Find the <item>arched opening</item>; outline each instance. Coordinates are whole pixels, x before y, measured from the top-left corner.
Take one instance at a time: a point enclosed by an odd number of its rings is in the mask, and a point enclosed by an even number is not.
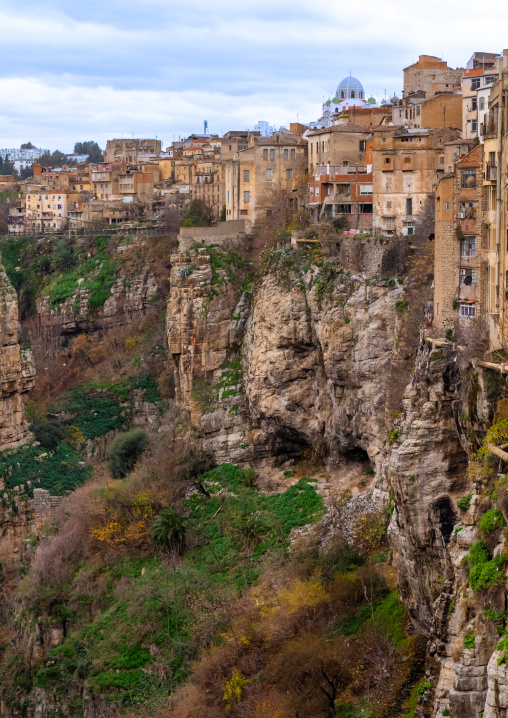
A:
[[[362,99],[363,99],[363,91],[360,91],[359,94],[359,98]]]
[[[434,501],[433,509],[436,519],[440,527],[442,535],[447,544],[450,539],[456,519],[456,516],[449,496],[444,496]]]
[[[345,94],[344,91],[341,91],[340,95],[341,99],[344,99],[345,98]]]
[[[356,96],[356,94],[354,90],[353,89],[350,93],[350,97],[353,98],[357,97]]]

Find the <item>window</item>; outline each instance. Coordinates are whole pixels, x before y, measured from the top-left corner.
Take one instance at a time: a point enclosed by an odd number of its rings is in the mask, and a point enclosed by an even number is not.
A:
[[[461,170],[461,188],[476,188],[476,170]]]
[[[486,76],[485,78],[485,82],[486,84],[490,84],[494,82],[496,78],[495,77],[495,76],[490,75],[492,76]]]
[[[266,172],[266,179],[268,180],[272,180],[272,169],[267,169]]]
[[[244,170],[243,173],[243,178],[244,182],[249,182],[250,180],[250,170]]]
[[[250,202],[250,191],[244,191],[243,194],[243,201],[246,203]]]
[[[386,139],[384,136],[382,139],[383,144],[384,143],[386,143]]]
[[[391,162],[391,158],[389,157],[385,157],[384,159],[384,163],[386,164],[390,164]]]
[[[460,316],[469,317],[475,317],[475,304],[460,304]]]
[[[296,159],[296,151],[295,149],[291,149],[290,154],[290,156],[292,160]]]
[[[356,98],[356,94],[354,90],[353,89],[350,93],[350,97],[353,99]]]
[[[241,209],[240,211],[240,215],[248,215],[248,210],[245,209]]]
[[[419,116],[420,116],[420,111],[421,109],[419,105],[418,105],[416,109],[416,115]]]
[[[264,149],[263,152],[263,158],[264,160],[268,160],[268,149]]]
[[[477,131],[477,120],[475,119],[473,120],[472,121],[472,131],[475,132]]]
[[[342,166],[347,167],[349,164],[347,160],[345,160],[342,162]]]
[[[412,216],[412,198],[407,198],[406,201],[406,215],[408,216]]]
[[[288,180],[292,180],[293,178],[293,170],[291,169],[286,169],[286,179]]]
[[[392,205],[392,202],[391,201],[387,201],[386,206],[387,209],[391,209]]]
[[[344,91],[341,91],[340,96],[341,99],[345,99],[345,95]]]
[[[471,84],[471,90],[477,90],[480,86],[481,82],[481,78],[473,78]]]
[[[371,195],[373,192],[373,186],[371,185],[360,185],[360,195]]]
[[[466,237],[461,240],[460,244],[461,256],[464,257],[472,257],[476,256],[476,237]]]
[[[274,149],[270,149],[270,159],[272,162],[275,158],[275,151]]]
[[[359,143],[359,151],[362,152],[366,151],[366,140],[360,140]]]
[[[468,269],[462,268],[460,271],[460,284],[465,286],[476,285],[476,269]]]
[[[494,167],[495,165],[496,167],[496,153],[495,151],[491,151],[489,154],[489,164]]]
[[[359,98],[362,99],[363,99],[363,91],[359,91]]]
[[[479,102],[479,108],[480,110],[484,110],[484,103],[485,105],[484,97],[480,97]]]
[[[227,201],[229,204],[230,197],[230,193],[228,189],[227,194]]]
[[[289,156],[289,152],[288,149],[284,149],[283,154],[283,156],[284,160],[288,160]]]
[[[450,207],[450,205],[449,201],[446,201],[445,204],[445,211],[449,211]]]
[[[477,98],[473,97],[475,98],[472,98],[472,102],[471,109],[472,111],[476,111],[477,109]]]

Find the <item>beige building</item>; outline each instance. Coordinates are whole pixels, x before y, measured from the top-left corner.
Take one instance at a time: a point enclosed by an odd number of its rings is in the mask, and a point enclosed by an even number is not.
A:
[[[449,127],[460,129],[462,125],[462,96],[459,91],[454,92],[450,91],[438,93],[426,99],[424,91],[419,91],[412,94],[405,95],[401,100],[394,100],[392,111],[392,121],[394,125],[403,126],[409,128],[416,128],[435,129]]]
[[[143,155],[146,157],[157,157],[161,154],[162,148],[162,144],[160,140],[154,139],[125,139],[113,139],[107,141],[106,151],[104,159],[105,163],[120,162],[125,162],[131,164],[138,164],[138,155]]]
[[[367,141],[370,135],[370,129],[364,126],[347,123],[334,125],[330,127],[312,131],[307,134],[308,148],[308,172],[311,176],[317,166],[325,166],[329,164],[335,166],[353,167],[356,165],[363,166],[367,165]]]
[[[496,60],[497,55],[493,53],[474,53],[463,75],[462,82],[462,95],[463,99],[462,112],[462,138],[467,139],[478,138],[482,139],[481,130],[483,119],[487,111],[491,87],[493,82],[497,79]]]
[[[125,164],[120,162],[110,163],[106,162],[90,165],[91,171],[91,178],[94,193],[97,199],[108,199],[111,197],[117,197],[119,193],[119,188],[120,176],[125,170]]]
[[[63,190],[53,193],[47,190],[40,190],[36,192],[29,191],[26,196],[26,227],[27,231],[50,233],[60,232],[66,228],[68,224],[68,212],[69,208],[74,207],[74,203],[79,202],[79,194],[74,192],[70,192]]]
[[[198,158],[195,161],[194,181],[191,188],[192,198],[202,201],[212,212],[217,220],[220,216],[225,203],[224,166],[219,155],[215,156]]]
[[[388,235],[413,235],[418,215],[424,211],[427,198],[434,192],[440,177],[444,172],[444,148],[446,143],[457,138],[459,131],[447,128],[435,130],[406,130],[393,127],[373,131],[373,228],[376,233]]]
[[[478,145],[467,154],[455,162],[452,173],[445,174],[439,182],[435,194],[435,260],[434,283],[434,327],[439,336],[444,336],[447,329],[454,330],[457,321],[464,325],[486,312],[488,296],[488,274],[486,270],[485,259],[489,252],[488,235],[485,230],[484,222],[487,194],[482,182],[483,164],[483,147]]]
[[[451,92],[456,91],[460,92],[463,69],[459,68],[454,69],[449,67],[447,62],[441,60],[437,57],[428,55],[420,55],[418,62],[404,68],[404,96],[421,91],[425,92],[425,97],[428,98],[442,92]]]
[[[239,150],[225,164],[226,220],[245,219],[247,227],[252,227],[270,214],[275,192],[281,189],[289,192],[294,199],[294,209],[298,207],[298,192],[307,184],[307,141],[298,136],[278,132],[269,137],[249,136],[247,148]]]

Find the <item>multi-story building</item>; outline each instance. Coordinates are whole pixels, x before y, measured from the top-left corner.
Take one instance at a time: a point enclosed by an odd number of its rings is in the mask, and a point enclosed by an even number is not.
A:
[[[438,57],[427,55],[420,55],[418,62],[404,68],[404,97],[411,94],[423,91],[427,99],[439,93],[446,92],[460,91],[463,69],[459,68],[454,69],[449,67],[446,61],[442,61]]]
[[[463,106],[462,97],[459,91],[449,91],[437,93],[427,99],[425,91],[421,90],[413,93],[405,94],[402,99],[393,98],[392,119],[392,124],[409,128],[418,128],[435,129],[449,127],[460,129],[462,125],[462,110]]]
[[[125,139],[113,139],[107,141],[106,151],[104,159],[106,163],[121,162],[125,162],[131,164],[137,164],[139,156],[143,155],[145,160],[151,157],[157,157],[161,154],[162,148],[162,142],[157,139]]]
[[[330,165],[347,167],[364,166],[369,163],[367,159],[367,143],[370,136],[370,129],[364,126],[347,123],[334,125],[327,128],[311,131],[307,134],[308,148],[308,167],[309,177],[313,174],[316,167]],[[369,162],[372,163],[372,157]]]
[[[29,231],[48,233],[52,233],[59,232],[66,228],[68,223],[68,211],[71,206],[74,206],[74,202],[79,201],[79,194],[75,192],[71,192],[63,190],[51,192],[47,190],[40,190],[35,192],[31,191],[26,194],[26,229]]]
[[[154,194],[154,177],[153,173],[131,171],[129,170],[119,175],[119,182],[118,193],[124,200],[128,198],[131,200],[136,199],[142,202],[152,202]]]
[[[443,336],[447,329],[454,329],[457,319],[463,324],[486,311],[488,274],[485,270],[485,257],[488,252],[488,238],[484,225],[486,206],[486,194],[483,184],[483,147],[477,144],[470,152],[456,161],[452,172],[444,174],[437,185],[435,196],[435,256],[434,289],[434,327]]]
[[[284,133],[277,133],[269,137],[249,136],[247,147],[235,153],[232,158],[225,160],[226,220],[245,219],[247,227],[251,227],[271,214],[275,193],[281,191],[287,194],[296,211],[298,204],[298,191],[303,189],[307,183],[307,141],[296,135]]]
[[[90,165],[90,170],[91,180],[93,184],[93,190],[97,199],[106,199],[119,195],[120,176],[125,170],[125,163],[119,162],[105,162]]]
[[[328,164],[324,166],[316,166],[313,174],[309,179],[309,196],[307,208],[312,214],[313,221],[317,222],[323,219],[332,219],[336,217],[344,217],[347,221],[349,228],[357,229],[363,231],[372,229],[373,207],[373,185],[371,165],[367,166],[348,166],[340,165],[336,166]]]
[[[434,191],[440,177],[444,172],[444,148],[446,143],[457,138],[460,131],[448,128],[433,130],[414,129],[410,130],[393,127],[373,130],[373,227],[376,232],[388,235],[408,235],[413,234],[418,215],[424,211],[427,200]]]
[[[462,138],[467,139],[480,137],[482,142],[482,136],[480,130],[485,115],[487,111],[491,87],[497,76],[496,63],[497,53],[481,53],[477,52],[470,58],[462,78]]]
[[[225,204],[225,191],[223,177],[223,165],[220,159],[220,155],[208,157],[204,156],[195,160],[195,168],[192,187],[192,199],[196,199],[202,201],[210,210],[215,218],[218,219]]]

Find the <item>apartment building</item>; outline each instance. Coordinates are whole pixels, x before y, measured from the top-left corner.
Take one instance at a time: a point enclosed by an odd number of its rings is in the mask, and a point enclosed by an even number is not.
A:
[[[314,172],[316,167],[322,167],[329,164],[335,166],[353,167],[357,165],[362,166],[372,163],[372,157],[368,163],[367,152],[367,143],[371,133],[369,128],[364,126],[350,123],[344,123],[326,128],[312,131],[307,134],[308,148],[308,172],[310,177]]]
[[[224,169],[224,164],[221,162],[220,155],[197,158],[195,162],[195,168],[192,187],[192,199],[196,199],[202,201],[212,212],[214,217],[218,219],[225,204]]]
[[[295,210],[298,204],[298,191],[307,186],[307,141],[297,135],[279,132],[269,137],[249,136],[247,146],[234,154],[232,158],[225,161],[226,220],[245,219],[247,227],[252,227],[270,214],[274,191],[284,190],[293,198]]]
[[[68,214],[69,208],[73,207],[75,202],[79,202],[79,193],[63,190],[51,192],[47,190],[29,191],[26,196],[26,218],[25,222],[27,231],[47,233],[52,233],[59,232],[66,228],[68,223]]]
[[[434,284],[434,326],[443,336],[447,329],[454,329],[457,320],[464,324],[486,311],[488,277],[485,268],[485,257],[489,250],[488,237],[484,224],[487,196],[483,183],[483,147],[478,145],[455,162],[452,173],[446,173],[440,180],[435,191],[435,261]]]
[[[162,148],[162,142],[157,139],[125,139],[113,139],[107,141],[106,150],[104,159],[106,163],[121,162],[125,162],[131,164],[137,164],[139,156],[143,155],[145,159],[152,157],[157,157],[161,154]]]
[[[475,52],[470,59],[462,76],[462,136],[465,140],[479,137],[482,142],[481,127],[488,109],[489,97],[492,84],[497,79],[496,59],[498,55],[494,53]]]
[[[447,142],[457,139],[459,131],[452,128],[445,128],[433,130],[421,129],[405,129],[393,127],[373,130],[373,227],[376,233],[384,234],[389,236],[413,234],[418,215],[424,211],[427,199],[433,194],[440,178],[444,172],[444,149]]]
[[[125,163],[119,162],[104,162],[90,165],[90,174],[94,193],[97,199],[108,199],[119,194],[120,176],[125,172]]]
[[[332,219],[336,217],[345,217],[350,228],[366,231],[372,229],[373,217],[373,179],[371,166],[356,166],[333,165],[315,166],[314,173],[309,180],[309,199],[306,205],[311,214],[313,221],[317,222],[323,219]]]

